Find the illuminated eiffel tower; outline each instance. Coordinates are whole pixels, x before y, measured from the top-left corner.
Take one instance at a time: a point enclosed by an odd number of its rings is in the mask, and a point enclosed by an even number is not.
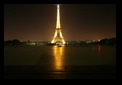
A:
[[[61,42],[59,43],[65,44],[64,38],[63,38],[61,30],[60,19],[60,6],[61,5],[57,4],[57,19],[55,33],[53,39],[51,42],[52,43],[56,43]]]

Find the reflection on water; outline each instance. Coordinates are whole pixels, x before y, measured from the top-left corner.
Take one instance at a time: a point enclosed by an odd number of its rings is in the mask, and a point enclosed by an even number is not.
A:
[[[114,46],[110,46],[100,45],[95,45],[91,46],[73,46],[62,47],[46,46],[33,46],[21,47],[17,46],[11,47],[6,47],[4,50],[4,65],[34,65],[47,66],[54,67],[56,69],[65,69],[64,66],[70,66],[87,65],[116,65],[116,47]]]
[[[54,62],[55,69],[60,70],[62,69],[63,63],[63,59],[64,51],[64,47],[62,47],[54,46],[53,49],[55,59],[54,57],[55,61]]]
[[[98,46],[98,54],[100,54],[100,53],[101,48],[99,44]]]

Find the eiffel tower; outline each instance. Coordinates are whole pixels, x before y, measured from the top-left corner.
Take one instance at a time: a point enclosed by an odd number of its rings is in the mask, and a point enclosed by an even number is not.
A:
[[[57,4],[57,18],[56,27],[53,39],[51,42],[52,43],[58,43],[65,44],[65,41],[62,35],[60,21],[60,6],[61,5]]]

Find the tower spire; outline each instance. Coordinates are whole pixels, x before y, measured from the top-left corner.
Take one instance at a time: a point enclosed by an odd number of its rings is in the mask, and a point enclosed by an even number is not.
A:
[[[60,25],[60,6],[61,5],[57,4],[57,17],[56,28],[61,28]]]
[[[58,41],[62,42],[62,44],[66,44],[65,43],[61,30],[60,19],[60,6],[61,5],[57,4],[57,15],[56,28],[54,36],[52,41],[50,42],[52,43],[56,43]],[[59,38],[58,36],[59,34]]]

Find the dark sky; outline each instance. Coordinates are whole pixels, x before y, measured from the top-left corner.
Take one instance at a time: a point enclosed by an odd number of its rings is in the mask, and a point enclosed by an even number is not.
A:
[[[64,39],[70,41],[74,40],[78,41],[83,40],[96,40],[105,38],[109,38],[116,37],[116,4],[61,4],[60,7],[60,13],[61,23],[62,33],[64,37]],[[32,40],[47,41],[51,41],[54,35],[55,30],[56,26],[56,15],[57,11],[56,6],[55,4],[4,4],[4,40],[18,39],[21,40]]]

